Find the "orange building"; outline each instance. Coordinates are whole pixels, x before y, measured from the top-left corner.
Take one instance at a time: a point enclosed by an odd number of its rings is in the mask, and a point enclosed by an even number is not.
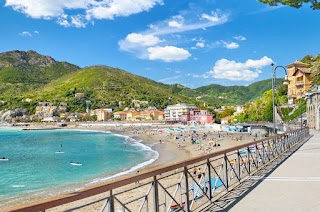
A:
[[[295,104],[297,99],[299,99],[302,97],[304,97],[307,92],[307,91],[311,89],[311,74],[310,65],[299,61],[295,61],[287,66],[288,74],[288,78],[289,82],[288,87],[288,103],[291,104]]]

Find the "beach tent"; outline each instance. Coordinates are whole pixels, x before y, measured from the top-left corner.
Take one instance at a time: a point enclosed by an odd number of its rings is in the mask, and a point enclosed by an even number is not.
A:
[[[221,180],[219,179],[221,178],[212,178],[210,179],[211,183],[211,189],[214,190],[222,186],[223,184]],[[206,179],[206,187],[209,187],[209,179]]]

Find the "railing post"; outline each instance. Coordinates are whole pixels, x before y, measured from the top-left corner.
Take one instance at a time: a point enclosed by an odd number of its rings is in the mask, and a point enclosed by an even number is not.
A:
[[[110,190],[110,199],[109,208],[109,212],[114,212],[115,211],[114,208],[114,198],[112,192],[112,190]]]
[[[228,177],[228,168],[227,157],[225,153],[224,155],[224,162],[225,166],[224,164],[225,173],[226,187],[228,192],[229,184],[228,180],[229,182]]]
[[[159,212],[159,197],[158,186],[158,182],[156,176],[154,176],[154,210],[155,212]]]
[[[209,180],[209,187],[208,191],[210,191],[209,196],[211,201],[212,197],[212,187],[211,176],[211,172],[210,159],[207,159],[208,174],[209,178],[208,176]]]
[[[187,212],[190,212],[190,203],[189,194],[189,190],[188,175],[188,171],[187,166],[184,166],[184,171],[185,181],[185,185],[186,189],[185,187],[186,193],[186,204],[185,204],[187,208],[186,209]]]
[[[250,156],[250,150],[248,146],[247,148],[247,157],[248,169],[248,173],[249,177],[251,173],[251,169]]]

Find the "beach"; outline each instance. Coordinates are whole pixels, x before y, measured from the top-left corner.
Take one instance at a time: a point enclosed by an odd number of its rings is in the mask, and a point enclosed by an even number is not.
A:
[[[247,133],[235,132],[225,132],[210,127],[204,128],[199,126],[190,128],[182,125],[175,125],[153,124],[152,125],[126,124],[118,123],[114,125],[83,123],[70,123],[65,129],[89,130],[108,131],[112,133],[128,136],[143,143],[159,153],[158,159],[153,163],[128,174],[131,175],[140,172],[142,172],[162,166],[167,165],[202,155],[229,148],[238,145],[253,141],[255,137]],[[38,129],[53,129],[58,126],[55,124],[41,124],[32,124],[29,126],[23,128]],[[75,203],[71,203],[66,206],[57,207],[54,211],[60,211],[71,207],[75,207]],[[91,206],[95,209],[99,208],[99,206]]]

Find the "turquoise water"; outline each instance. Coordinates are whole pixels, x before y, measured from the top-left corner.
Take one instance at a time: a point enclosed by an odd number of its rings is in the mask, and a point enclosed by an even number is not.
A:
[[[8,198],[15,198],[16,195],[23,195],[40,192],[57,193],[82,188],[87,185],[104,181],[113,176],[128,172],[154,161],[158,155],[148,147],[143,145],[136,141],[125,137],[102,132],[65,130],[25,131],[14,129],[0,129],[0,157],[9,157],[9,161],[0,161],[0,200]],[[82,163],[82,166],[74,166],[70,165],[70,161]],[[58,151],[65,152],[62,154],[57,154]]]

